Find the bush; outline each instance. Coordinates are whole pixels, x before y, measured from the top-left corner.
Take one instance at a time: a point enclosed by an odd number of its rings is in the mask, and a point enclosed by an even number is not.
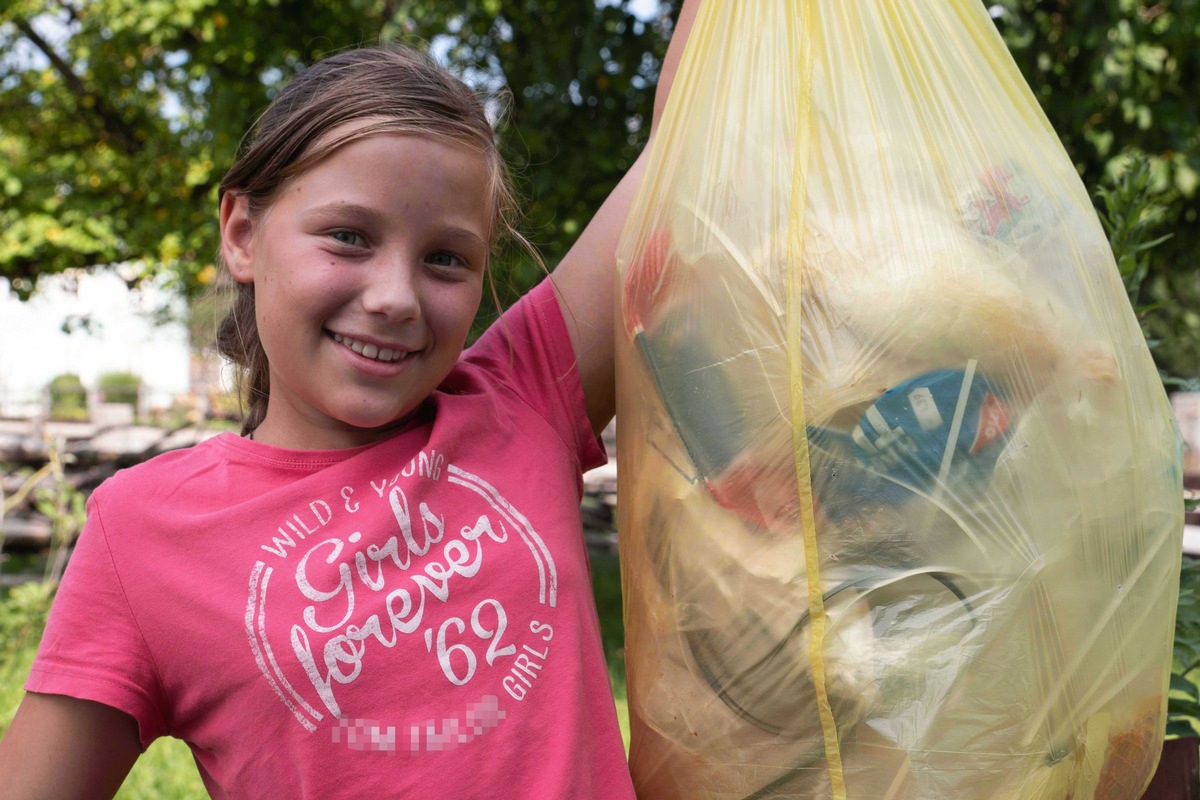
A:
[[[1154,195],[1149,161],[1144,158],[1131,159],[1126,170],[1112,178],[1109,185],[1100,187],[1097,193],[1104,207],[1101,215],[1127,294],[1141,325],[1149,348],[1153,349],[1160,343],[1147,333],[1147,325],[1162,306],[1146,302],[1143,296],[1145,279],[1152,273],[1152,250],[1168,240],[1172,234],[1158,235],[1165,216],[1163,199]],[[1173,662],[1169,687],[1167,736],[1171,738],[1200,735],[1200,582],[1200,561],[1185,557],[1181,566],[1179,598],[1176,613]],[[1188,380],[1169,375],[1160,370],[1163,385],[1194,389],[1195,379]]]
[[[57,420],[86,420],[88,415],[87,404],[87,393],[79,376],[75,374],[65,373],[54,377],[48,387],[50,398],[50,418]]]
[[[1168,704],[1168,716],[1167,735],[1171,737],[1200,735],[1200,685],[1196,684],[1200,677],[1200,561],[1185,556],[1182,563],[1180,595],[1176,619],[1173,663]]]
[[[142,380],[137,374],[129,372],[110,372],[100,376],[98,381],[100,393],[104,401],[108,403],[119,403],[128,404],[137,410]]]

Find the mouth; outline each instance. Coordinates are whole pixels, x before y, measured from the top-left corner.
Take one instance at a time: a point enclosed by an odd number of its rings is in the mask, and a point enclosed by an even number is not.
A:
[[[382,363],[395,363],[418,351],[413,351],[381,347],[374,344],[362,342],[341,334],[330,332],[331,339],[365,358]]]

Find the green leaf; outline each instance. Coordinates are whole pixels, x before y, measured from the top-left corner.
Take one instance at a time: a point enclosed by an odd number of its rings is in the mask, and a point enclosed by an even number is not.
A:
[[[1170,678],[1170,691],[1182,693],[1187,697],[1196,701],[1200,701],[1200,688],[1192,681],[1178,674],[1172,674]]]
[[[1166,728],[1166,738],[1183,738],[1197,735],[1197,729],[1190,718],[1169,718]]]

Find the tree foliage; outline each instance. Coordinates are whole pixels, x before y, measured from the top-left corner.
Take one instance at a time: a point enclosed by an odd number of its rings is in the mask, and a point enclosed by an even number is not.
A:
[[[397,3],[397,17],[408,34],[433,45],[452,69],[473,84],[495,89],[502,86],[505,110],[501,127],[506,158],[515,168],[526,214],[524,230],[550,264],[558,261],[640,152],[648,134],[656,79],[671,34],[671,6],[665,3],[651,20],[642,20],[623,3],[564,0],[464,0],[451,4],[438,0],[413,0]],[[515,254],[516,258],[503,259],[498,286],[503,305],[540,278],[540,266]]]
[[[636,17],[625,0],[9,0],[0,10],[0,271],[21,295],[33,291],[38,275],[100,264],[122,263],[130,280],[166,274],[189,296],[212,280],[216,238],[215,184],[231,162],[242,132],[285,80],[326,53],[366,42],[406,38],[425,43],[472,84],[507,95],[501,137],[527,196],[527,231],[553,264],[635,156],[645,137],[654,81],[671,29],[667,3],[649,21]],[[1146,329],[1163,342],[1155,354],[1172,373],[1200,375],[1200,118],[1200,0],[999,0],[987,7],[1088,186],[1116,185],[1127,165],[1142,156],[1149,160],[1153,203],[1163,209],[1155,231],[1174,235],[1149,254],[1142,284]],[[520,290],[537,278],[537,266],[511,259],[502,263],[501,280]]]
[[[243,132],[287,78],[327,53],[363,43],[401,39],[430,43],[458,73],[484,88],[509,90],[511,111],[503,128],[506,147],[526,169],[532,237],[557,258],[632,160],[645,136],[654,82],[669,33],[666,11],[651,25],[637,18],[622,4],[596,7],[580,0],[452,3],[412,0],[12,0],[0,12],[0,272],[20,295],[32,293],[39,275],[106,264],[123,264],[130,283],[152,275],[168,275],[180,291],[193,295],[213,280],[216,248],[216,185],[231,162]]]
[[[1156,233],[1171,236],[1140,260],[1144,328],[1153,342],[1160,366],[1177,375],[1200,376],[1200,199],[1200,0],[1003,0],[991,10],[1010,50],[1087,185],[1118,191],[1127,170],[1144,161],[1149,164],[1147,220]]]

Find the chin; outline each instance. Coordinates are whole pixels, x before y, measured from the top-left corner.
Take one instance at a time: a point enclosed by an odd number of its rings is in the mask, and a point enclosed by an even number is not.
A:
[[[348,427],[361,431],[385,431],[389,428],[403,423],[415,410],[417,406],[412,408],[392,409],[375,413],[352,413],[337,417]]]

